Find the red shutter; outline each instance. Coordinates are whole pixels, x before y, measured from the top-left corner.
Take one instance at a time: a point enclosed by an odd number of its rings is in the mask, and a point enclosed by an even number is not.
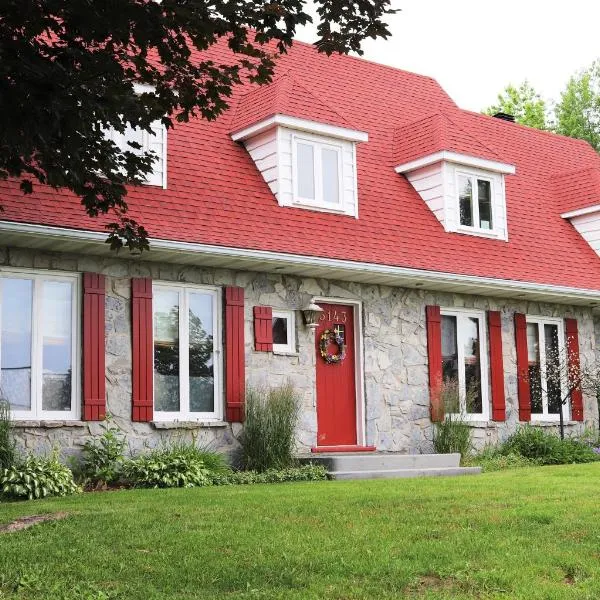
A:
[[[244,314],[244,289],[237,287],[225,287],[225,358],[226,380],[226,419],[231,422],[244,422],[245,376]]]
[[[132,420],[136,422],[150,422],[153,418],[153,320],[152,297],[152,280],[148,278],[133,278],[132,283],[132,356],[133,360],[132,377]]]
[[[103,420],[106,415],[105,355],[105,290],[106,284],[104,275],[93,273],[84,273],[83,278],[83,392],[84,420]]]
[[[442,370],[441,322],[440,306],[432,305],[434,306],[426,306],[427,342],[428,350],[429,385],[430,399],[430,413],[432,422],[439,422],[444,420],[444,409],[441,396]]]
[[[531,421],[531,406],[529,376],[528,359],[527,328],[526,315],[519,313],[514,313],[516,354],[517,364],[517,380],[519,411],[519,420],[524,421]]]
[[[569,385],[575,387],[571,391],[571,418],[576,421],[583,421],[583,397],[581,388],[579,384],[580,372],[579,340],[578,337],[578,327],[576,319],[566,318],[565,323],[568,369]]]
[[[488,319],[489,340],[490,362],[491,393],[492,399],[492,419],[495,421],[505,421],[506,417],[505,401],[502,338],[501,315],[500,311],[488,311],[487,315]]]
[[[255,347],[256,351],[270,352],[273,348],[272,321],[272,308],[264,306],[254,306],[254,325]]]

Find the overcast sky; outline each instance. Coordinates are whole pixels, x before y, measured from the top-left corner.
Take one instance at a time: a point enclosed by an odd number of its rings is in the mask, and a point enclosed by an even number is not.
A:
[[[392,35],[388,40],[366,41],[363,46],[367,59],[435,77],[460,107],[477,111],[495,102],[497,94],[510,82],[519,83],[527,78],[544,98],[557,100],[571,74],[590,65],[592,61],[600,56],[600,2],[596,0],[570,0],[564,3],[553,0],[503,0],[497,3],[486,0],[393,0],[394,6],[402,11],[388,18]],[[299,32],[298,39],[310,42],[315,41],[315,28],[308,27]]]

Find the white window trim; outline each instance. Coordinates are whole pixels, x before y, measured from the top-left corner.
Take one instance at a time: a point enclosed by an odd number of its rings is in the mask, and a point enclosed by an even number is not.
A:
[[[222,342],[221,325],[222,321],[221,310],[221,291],[219,287],[170,282],[153,282],[153,295],[155,290],[173,291],[179,293],[179,321],[180,367],[179,372],[180,388],[180,411],[154,411],[154,420],[158,422],[193,421],[221,421],[223,417],[223,385]],[[213,366],[214,388],[214,412],[189,412],[189,360],[181,360],[181,349],[186,348],[185,355],[189,358],[188,302],[187,297],[187,291],[209,294],[213,297]],[[154,354],[154,310],[152,317],[153,325],[153,356]],[[153,384],[153,395],[156,387]],[[185,314],[185,318],[180,317]],[[153,405],[155,401],[153,396]]]
[[[288,323],[287,329],[288,337],[288,344],[277,344],[273,343],[273,354],[296,354],[296,341],[295,318],[295,312],[292,310],[282,310],[272,309],[272,319],[279,318],[286,319]]]
[[[455,174],[456,203],[457,217],[457,231],[467,233],[481,235],[481,236],[497,238],[500,234],[497,228],[497,217],[494,202],[496,190],[496,184],[494,178],[488,174],[483,174],[479,171],[462,169],[456,169]],[[490,207],[493,228],[489,229],[482,228],[474,225],[470,226],[462,224],[460,218],[460,176],[472,179],[472,217],[474,223],[479,223],[479,204],[477,180],[487,181],[490,185]]]
[[[490,414],[490,403],[488,373],[489,369],[488,356],[488,347],[485,312],[477,310],[454,308],[441,308],[439,313],[443,316],[453,316],[457,318],[457,349],[459,369],[459,387],[460,395],[461,417],[466,421],[488,421]],[[460,328],[460,320],[469,317],[479,319],[480,350],[479,354],[481,383],[482,405],[482,413],[466,413],[465,406],[466,391],[463,335]]]
[[[292,134],[292,171],[293,205],[345,214],[343,183],[344,179],[343,166],[343,145],[334,143],[335,141],[314,136]],[[297,143],[313,146],[313,160],[315,199],[306,198],[299,195],[298,190]],[[338,203],[333,203],[323,201],[323,184],[321,155],[324,148],[333,150],[337,153],[338,167]]]
[[[11,410],[11,417],[16,420],[43,420],[56,421],[77,420],[81,419],[81,330],[80,326],[81,318],[81,283],[79,274],[49,271],[28,270],[7,268],[0,268],[0,310],[2,299],[1,289],[3,276],[10,278],[30,279],[34,281],[33,288],[32,312],[31,403],[31,411]],[[43,328],[39,325],[42,321],[40,295],[42,286],[37,282],[50,281],[67,282],[72,284],[71,349],[72,378],[71,385],[71,411],[42,411],[43,357]],[[1,309],[0,311],[0,332],[1,330]]]
[[[540,369],[542,382],[546,381],[546,360],[545,337],[544,328],[539,326],[545,324],[558,325],[559,360],[564,360],[565,339],[564,322],[562,318],[535,316],[526,315],[526,323],[534,323],[538,325],[538,340],[540,356]],[[542,408],[543,412],[541,414],[531,413],[531,421],[553,421],[560,422],[560,414],[549,414],[547,392],[545,383],[542,383]],[[570,417],[570,412],[569,401],[561,407],[564,422],[567,422]],[[561,364],[561,371],[563,375],[561,379],[561,402],[564,392],[567,388],[568,384],[564,375],[564,369]]]

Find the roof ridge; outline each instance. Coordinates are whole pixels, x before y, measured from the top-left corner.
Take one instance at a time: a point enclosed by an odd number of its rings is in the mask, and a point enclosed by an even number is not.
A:
[[[301,88],[310,96],[311,96],[324,107],[326,108],[336,115],[342,120],[344,124],[349,125],[350,123],[346,117],[333,108],[331,106],[316,95],[304,85],[295,77],[291,74],[290,78],[293,84],[297,85]]]
[[[491,153],[501,159],[501,158],[497,151],[492,148],[482,141],[477,137],[465,129],[460,125],[453,120],[450,116],[443,112],[443,115],[451,124],[457,128],[467,136],[475,141]],[[458,112],[467,112],[460,109],[458,109]]]

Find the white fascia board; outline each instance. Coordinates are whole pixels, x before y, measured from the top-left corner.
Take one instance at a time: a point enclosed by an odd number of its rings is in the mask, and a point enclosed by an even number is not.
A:
[[[395,168],[396,173],[407,173],[442,161],[454,163],[465,166],[506,174],[515,174],[516,170],[516,166],[508,164],[458,153],[447,151],[440,151],[400,165]]]
[[[326,124],[310,120],[293,117],[279,114],[276,114],[241,130],[236,131],[230,134],[233,141],[242,141],[255,136],[276,126],[282,126],[299,131],[303,131],[319,135],[352,141],[353,142],[368,142],[368,133],[343,127]]]
[[[594,213],[600,212],[600,205],[594,205],[589,207],[588,207],[571,211],[561,214],[561,217],[565,219],[570,219],[576,217]]]
[[[264,272],[275,266],[286,267],[312,267],[330,270],[333,274],[379,274],[389,279],[389,286],[394,284],[414,287],[415,282],[420,282],[425,290],[427,284],[442,283],[477,287],[480,293],[504,292],[517,294],[524,299],[527,295],[544,294],[555,299],[558,304],[569,304],[564,301],[568,298],[589,303],[600,303],[600,290],[519,281],[459,274],[344,260],[274,252],[150,238],[149,241],[151,249],[170,251],[192,255],[212,256],[256,262]],[[0,221],[0,231],[26,234],[66,241],[75,241],[100,243],[106,248],[106,233],[30,224]]]

